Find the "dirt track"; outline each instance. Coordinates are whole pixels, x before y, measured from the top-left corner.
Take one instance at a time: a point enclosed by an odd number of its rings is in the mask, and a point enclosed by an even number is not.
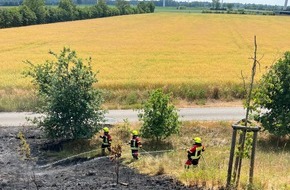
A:
[[[34,161],[25,161],[20,154],[20,141],[17,137],[19,130],[25,131],[25,135],[32,151],[32,157],[37,158],[40,153],[37,147],[44,141],[40,137],[40,132],[34,128],[24,129],[21,127],[5,127],[0,129],[0,166],[1,170],[0,177],[0,189],[22,190],[25,189],[50,189],[54,190],[65,189],[106,189],[104,190],[127,189],[145,190],[153,189],[155,190],[164,189],[168,190],[173,189],[199,189],[192,187],[186,187],[179,183],[175,180],[165,176],[154,176],[152,177],[140,174],[132,169],[125,166],[120,166],[119,182],[127,183],[129,185],[116,184],[116,180],[115,165],[107,158],[99,159],[95,159],[88,161],[55,166],[43,168]]]

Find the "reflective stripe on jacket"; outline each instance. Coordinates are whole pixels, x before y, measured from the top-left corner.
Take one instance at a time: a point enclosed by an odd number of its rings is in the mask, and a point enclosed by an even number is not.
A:
[[[199,159],[201,155],[202,149],[203,151],[203,146],[198,146],[200,147],[196,147],[194,152],[191,152],[190,155],[191,159]]]
[[[105,135],[101,138],[103,138],[103,143],[101,144],[106,145],[110,145],[111,143],[111,137],[109,135]]]
[[[131,150],[138,150],[140,142],[139,138],[137,136],[136,138],[132,138],[130,142]]]

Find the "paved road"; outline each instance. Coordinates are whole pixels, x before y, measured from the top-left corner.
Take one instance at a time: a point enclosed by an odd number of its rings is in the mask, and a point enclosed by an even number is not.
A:
[[[226,120],[237,121],[245,117],[245,109],[241,107],[212,107],[208,108],[180,108],[179,110],[180,120],[185,121],[195,120],[208,121]],[[26,112],[0,112],[0,126],[22,126],[31,125],[25,118],[33,118],[40,115],[34,113]],[[137,116],[138,112],[133,110],[109,110],[109,113],[106,113],[107,123],[112,124],[125,121],[123,120],[127,118],[129,122],[135,122],[139,120]]]

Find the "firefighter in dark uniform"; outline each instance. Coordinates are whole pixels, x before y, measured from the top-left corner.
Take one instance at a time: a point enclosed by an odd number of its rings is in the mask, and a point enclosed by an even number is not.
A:
[[[109,129],[108,127],[104,127],[103,129],[104,133],[104,135],[102,135],[99,137],[103,139],[103,141],[101,146],[102,152],[103,157],[105,154],[105,149],[107,148],[108,151],[111,152],[111,146],[112,138],[110,134],[109,133]]]
[[[132,156],[134,159],[138,159],[138,154],[139,148],[142,148],[142,146],[140,138],[138,136],[138,132],[137,130],[133,130],[132,133],[132,138],[130,142],[129,143],[131,147],[132,155]]]

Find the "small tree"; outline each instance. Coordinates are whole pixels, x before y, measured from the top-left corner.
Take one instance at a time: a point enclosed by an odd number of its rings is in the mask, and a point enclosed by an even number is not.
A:
[[[254,94],[253,102],[256,108],[266,109],[266,113],[261,113],[256,119],[260,121],[263,127],[271,133],[275,135],[280,137],[285,136],[290,134],[290,79],[290,52],[285,52],[283,59],[278,60],[278,62],[270,67],[268,73],[264,74],[260,80],[259,85]]]
[[[104,112],[100,108],[101,104],[103,101],[101,94],[98,90],[93,88],[93,84],[97,81],[96,74],[92,72],[91,61],[89,58],[87,66],[83,61],[77,57],[76,52],[64,47],[59,56],[51,51],[50,54],[54,55],[57,61],[47,61],[43,64],[35,65],[28,61],[26,61],[30,66],[29,70],[25,72],[26,76],[29,76],[33,78],[33,84],[37,87],[39,98],[43,100],[44,104],[43,106],[39,107],[39,113],[45,114],[45,118],[36,118],[37,125],[43,128],[49,138],[54,138],[69,139],[90,138],[98,131],[100,124],[104,119]]]
[[[164,139],[173,134],[178,133],[180,124],[178,120],[178,115],[177,111],[174,106],[170,104],[170,98],[168,94],[163,94],[162,89],[157,89],[149,94],[149,98],[143,106],[143,114],[142,112],[138,114],[139,120],[144,121],[140,131],[143,137],[148,138],[152,138],[157,141]]]

